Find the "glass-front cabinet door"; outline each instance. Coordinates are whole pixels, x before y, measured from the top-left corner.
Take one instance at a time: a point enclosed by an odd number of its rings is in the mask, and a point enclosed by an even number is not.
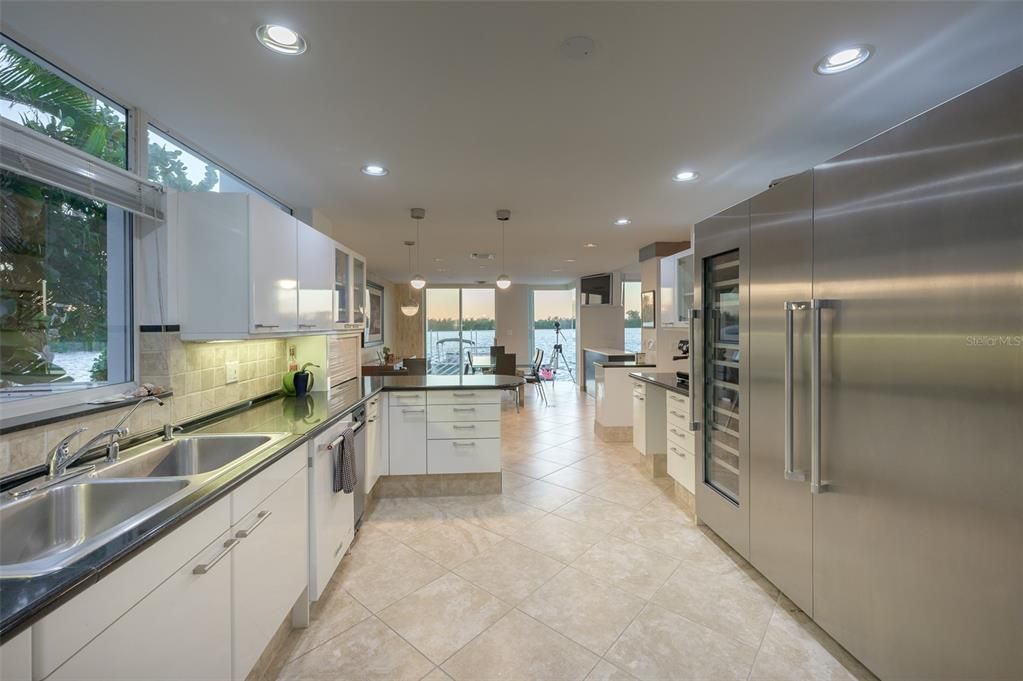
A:
[[[739,251],[731,251],[705,259],[704,265],[703,300],[704,324],[703,370],[705,427],[703,432],[705,482],[738,505],[740,497],[740,396],[742,387],[740,383],[740,268]]]
[[[350,305],[349,301],[350,287],[350,264],[351,256],[345,251],[335,246],[335,303],[336,313],[335,322],[340,323],[346,323],[350,321]]]
[[[693,304],[694,296],[694,257],[691,252],[679,257],[676,263],[675,284],[676,288],[674,297],[675,301],[675,320],[677,325],[688,325]]]
[[[361,324],[365,323],[366,315],[367,296],[366,283],[366,268],[365,261],[359,257],[352,255],[352,289],[353,293],[352,314],[352,320],[354,323]]]

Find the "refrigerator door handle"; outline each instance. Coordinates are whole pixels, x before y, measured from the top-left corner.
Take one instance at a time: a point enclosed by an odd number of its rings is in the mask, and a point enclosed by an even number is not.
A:
[[[813,314],[812,319],[812,333],[813,339],[811,347],[811,435],[810,450],[811,462],[810,485],[811,493],[816,494],[827,492],[829,488],[828,482],[822,482],[821,463],[821,363],[821,309],[833,306],[833,301],[821,299],[812,299],[809,304]]]
[[[793,318],[795,310],[806,310],[811,306],[810,301],[786,301],[784,305],[785,317],[784,391],[784,479],[792,481],[805,481],[806,477],[804,472],[795,469],[794,458],[794,412],[793,365]]]
[[[697,309],[691,308],[689,311],[689,335],[690,341],[689,364],[689,377],[690,411],[689,430],[694,432],[700,430],[700,423],[696,418],[696,384],[693,379],[695,366],[696,349],[701,346],[696,344],[697,322],[699,315]]]

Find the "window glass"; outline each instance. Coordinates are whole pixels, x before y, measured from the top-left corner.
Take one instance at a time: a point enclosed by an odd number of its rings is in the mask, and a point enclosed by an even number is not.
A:
[[[624,311],[624,349],[629,352],[642,352],[641,323],[641,281],[622,281],[622,296]]]
[[[73,79],[21,48],[0,34],[0,116],[18,123],[122,168],[127,168],[126,124],[127,110],[97,95]]]
[[[148,132],[148,178],[169,188],[181,191],[212,192],[239,192],[256,194],[276,205],[291,215],[291,209],[255,187],[213,163],[166,133],[149,125]]]
[[[0,169],[0,363],[0,402],[64,391],[131,381],[130,253],[129,218],[121,209]]]

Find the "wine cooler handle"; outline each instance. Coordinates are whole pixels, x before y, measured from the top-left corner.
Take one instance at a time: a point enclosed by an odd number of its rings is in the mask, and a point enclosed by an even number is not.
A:
[[[810,306],[813,314],[812,319],[812,333],[813,339],[811,347],[811,431],[810,454],[811,458],[810,489],[813,494],[819,494],[828,491],[829,487],[828,483],[822,481],[821,462],[822,455],[821,450],[821,385],[821,309],[831,306],[832,301],[819,299],[811,299]]]
[[[696,383],[694,379],[695,360],[697,349],[703,347],[697,344],[696,339],[699,315],[698,310],[694,307],[689,310],[689,335],[690,341],[689,364],[689,387],[690,405],[689,412],[690,416],[689,421],[689,431],[698,431],[700,428],[700,423],[696,418],[697,411],[696,394]]]
[[[784,391],[784,479],[794,481],[802,481],[806,479],[804,473],[795,469],[794,460],[794,441],[793,437],[794,421],[793,358],[793,317],[795,311],[807,309],[810,304],[806,301],[786,301],[784,305],[785,315]]]

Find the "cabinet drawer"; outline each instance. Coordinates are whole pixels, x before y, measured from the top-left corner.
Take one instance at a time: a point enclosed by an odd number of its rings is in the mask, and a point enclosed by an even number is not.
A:
[[[689,491],[694,493],[695,487],[695,455],[682,449],[678,444],[669,440],[667,456],[667,473]]]
[[[483,421],[479,422],[428,422],[427,435],[429,439],[489,438],[500,438],[501,425],[499,421]]]
[[[645,396],[646,392],[646,385],[643,381],[632,380],[632,387],[633,393],[641,396]]]
[[[689,453],[695,452],[695,438],[694,433],[684,428],[680,428],[676,425],[668,423],[666,435],[670,447],[673,443]]]
[[[237,523],[258,504],[291,478],[295,473],[307,467],[308,451],[307,446],[301,446],[258,474],[231,493],[231,524]]]
[[[426,405],[426,395],[425,391],[401,391],[399,392],[393,392],[388,395],[390,407],[396,407],[414,405]]]
[[[500,439],[455,439],[453,440],[432,440],[428,441],[427,460],[427,470],[428,474],[499,472],[501,468]]]
[[[428,406],[428,418],[429,422],[478,421],[500,421],[501,404],[462,405],[436,405]]]
[[[681,407],[681,409],[688,412],[689,408],[689,397],[677,393],[669,390],[667,392],[667,396],[670,404],[668,405],[674,404],[676,408]]]
[[[678,405],[669,402],[666,406],[666,421],[668,429],[674,428],[687,431],[689,430],[689,413],[688,409],[681,409]]]
[[[438,390],[428,392],[427,403],[431,405],[487,404],[501,404],[501,391],[497,390]]]

